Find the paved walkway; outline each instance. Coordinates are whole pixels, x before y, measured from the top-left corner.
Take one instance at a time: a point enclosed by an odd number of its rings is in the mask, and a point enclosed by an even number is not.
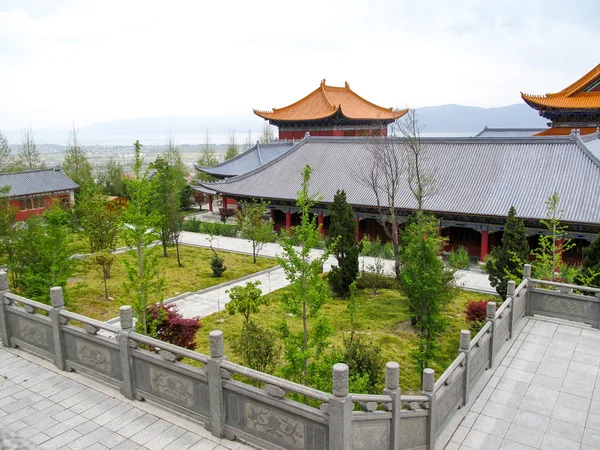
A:
[[[18,437],[27,439],[33,444],[31,448],[52,449],[90,450],[111,449],[141,449],[250,450],[251,448],[237,442],[217,439],[198,424],[168,412],[157,406],[143,402],[126,400],[117,390],[110,388],[80,374],[59,371],[46,361],[17,349],[0,348],[0,434],[14,433]]]
[[[532,318],[528,318],[525,325],[477,398],[470,407],[445,450],[529,450],[533,449],[580,450],[600,449],[600,331],[576,324]]]

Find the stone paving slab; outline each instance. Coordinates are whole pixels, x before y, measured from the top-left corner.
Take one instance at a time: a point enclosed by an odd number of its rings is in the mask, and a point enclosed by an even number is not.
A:
[[[450,450],[488,450],[527,449],[590,450],[600,448],[600,331],[573,323],[541,318],[526,318],[526,323],[516,338],[512,341],[506,354],[492,373],[478,397],[467,406],[467,412],[444,449]]]
[[[217,439],[199,424],[171,413],[156,405],[126,399],[116,390],[78,373],[58,371],[50,362],[20,350],[0,347],[0,434],[13,433],[32,442],[32,448],[77,450],[82,449],[145,449],[250,450],[254,448],[237,442]]]

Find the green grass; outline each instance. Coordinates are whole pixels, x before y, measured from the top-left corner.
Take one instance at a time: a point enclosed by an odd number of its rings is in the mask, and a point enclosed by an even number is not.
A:
[[[74,254],[90,254],[90,246],[88,241],[82,234],[78,233],[73,233],[73,241],[71,245],[71,249]],[[125,246],[125,242],[119,237],[117,237],[116,249]]]
[[[178,267],[174,248],[169,248],[169,258],[160,258],[162,269],[166,279],[166,285],[163,295],[165,299],[170,298],[182,293],[196,291],[245,276],[277,265],[276,259],[257,258],[257,263],[253,264],[251,256],[218,251],[219,256],[223,258],[227,269],[221,278],[213,278],[210,266],[211,250],[203,248],[184,246],[180,246],[183,268]],[[118,255],[111,273],[111,277],[108,281],[108,291],[113,300],[105,300],[102,275],[82,262],[79,272],[72,276],[84,280],[71,283],[67,286],[66,295],[67,306],[69,310],[103,321],[118,316],[119,307],[123,304],[128,304],[123,287],[125,272],[123,260],[127,255]]]
[[[416,365],[411,354],[416,347],[416,338],[409,321],[407,300],[397,290],[384,289],[374,296],[370,290],[358,290],[358,308],[355,326],[356,331],[370,338],[379,348],[385,361],[397,361],[401,367],[401,388],[407,392],[418,392],[420,388],[420,375],[416,370]],[[439,348],[436,360],[432,367],[436,372],[436,379],[458,354],[460,329],[469,329],[463,315],[466,304],[469,300],[489,300],[492,296],[464,291],[460,291],[454,301],[445,308],[444,315],[448,322],[445,330],[438,340]],[[226,311],[202,318],[203,327],[197,334],[198,351],[205,354],[209,353],[208,332],[217,329],[224,331],[226,355],[230,361],[240,362],[238,356],[233,351],[231,346],[232,338],[238,336],[242,327],[243,317],[239,315],[230,316]],[[262,326],[274,328],[285,318],[293,331],[299,331],[302,325],[301,318],[291,317],[281,308],[281,299],[288,288],[283,288],[269,295],[270,305],[262,308],[260,313],[252,315],[252,319]],[[347,300],[335,299],[323,307],[322,311],[336,331],[331,340],[334,345],[341,346],[343,336],[350,332],[350,322],[346,310]]]

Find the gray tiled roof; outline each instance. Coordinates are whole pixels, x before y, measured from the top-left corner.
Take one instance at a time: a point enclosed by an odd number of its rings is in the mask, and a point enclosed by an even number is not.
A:
[[[80,187],[74,182],[58,167],[56,168],[46,169],[9,173],[0,173],[0,186],[10,186],[9,196],[14,197],[54,192],[59,191],[71,191]]]
[[[545,130],[547,128],[489,128],[486,126],[483,130],[473,137],[482,138],[504,138],[529,137],[534,135]]]
[[[238,176],[249,172],[267,163],[280,156],[292,147],[293,143],[289,141],[280,142],[265,144],[257,144],[243,153],[231,159],[212,167],[205,167],[195,166],[197,170],[219,177],[229,177]]]
[[[428,156],[424,164],[425,170],[435,178],[437,193],[426,199],[423,206],[431,212],[504,217],[513,204],[521,218],[539,219],[545,216],[545,201],[555,191],[559,193],[565,222],[600,224],[600,164],[578,136],[558,137],[498,139],[482,138],[427,138],[422,141],[428,145]],[[345,189],[349,203],[358,206],[377,206],[373,192],[358,181],[356,175],[371,166],[371,157],[368,149],[369,141],[364,138],[326,138],[310,137],[279,158],[246,175],[205,185],[219,192],[235,196],[254,197],[275,200],[295,200],[300,185],[302,168],[307,164],[313,169],[310,185],[312,190],[319,190],[324,196],[324,203],[331,203],[337,189]],[[411,210],[417,205],[409,190],[407,181],[394,201],[397,208]]]

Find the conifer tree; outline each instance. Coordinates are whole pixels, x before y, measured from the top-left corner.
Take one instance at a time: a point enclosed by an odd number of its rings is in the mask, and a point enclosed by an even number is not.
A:
[[[338,262],[338,266],[333,266],[328,277],[329,283],[334,292],[341,297],[346,297],[349,292],[350,286],[356,279],[359,269],[359,257],[361,245],[356,243],[356,233],[357,225],[354,219],[354,212],[352,206],[347,202],[345,191],[338,190],[335,195],[331,209],[329,236],[331,242],[333,242],[333,252]]]
[[[81,187],[85,185],[93,182],[92,175],[92,167],[85,154],[77,133],[75,126],[73,125],[70,133],[66,152],[62,167],[65,174]]]
[[[523,265],[528,260],[529,252],[529,247],[526,234],[525,226],[522,220],[517,217],[517,213],[515,208],[511,207],[509,211],[500,246],[495,247],[490,254],[490,258],[486,261],[485,268],[489,275],[489,279],[490,283],[504,300],[507,294],[507,284],[510,280],[514,281],[518,284],[522,280],[523,274]]]

